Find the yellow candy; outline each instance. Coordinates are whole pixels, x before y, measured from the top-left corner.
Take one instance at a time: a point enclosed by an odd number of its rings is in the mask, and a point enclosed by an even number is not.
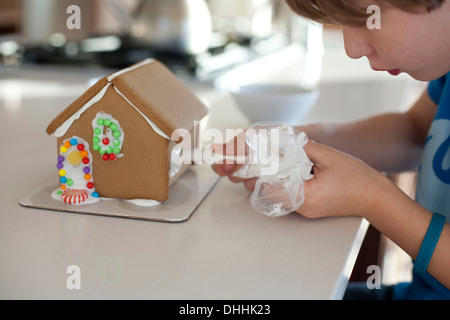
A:
[[[60,149],[60,150],[62,153],[66,153],[68,149],[64,146],[63,145]]]
[[[62,169],[59,171],[59,176],[63,177],[66,176],[66,171]]]
[[[79,151],[72,151],[67,158],[68,161],[71,165],[76,166],[80,164],[83,158]]]

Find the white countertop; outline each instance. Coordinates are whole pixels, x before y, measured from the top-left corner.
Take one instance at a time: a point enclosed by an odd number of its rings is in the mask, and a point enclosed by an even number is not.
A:
[[[355,217],[309,220],[295,214],[279,218],[269,218],[252,210],[249,203],[249,193],[240,185],[235,185],[222,178],[188,221],[174,224],[102,217],[25,208],[19,205],[20,198],[52,180],[55,173],[55,140],[44,133],[48,123],[73,100],[86,89],[86,81],[99,72],[94,70],[63,71],[46,68],[0,73],[0,134],[3,150],[0,160],[0,205],[0,299],[341,299],[368,225],[367,221]],[[382,99],[380,92],[367,89],[362,82],[321,80],[322,94],[317,106],[305,121],[327,120],[346,121],[383,110],[358,109],[357,102],[366,100],[368,93]],[[225,128],[246,127],[248,123],[227,93],[218,92],[208,85],[192,84],[192,89],[212,108],[207,125]],[[65,283],[70,275],[65,272],[70,265],[78,265],[81,270],[81,290],[69,290]],[[365,81],[367,87],[371,83],[388,92],[406,84],[395,80],[396,87],[379,79],[371,82]],[[355,86],[369,91],[356,92]]]

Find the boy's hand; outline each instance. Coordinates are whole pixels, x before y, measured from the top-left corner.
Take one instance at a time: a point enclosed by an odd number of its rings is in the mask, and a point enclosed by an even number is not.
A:
[[[314,164],[314,178],[305,182],[305,201],[297,212],[309,218],[315,218],[331,216],[349,216],[353,215],[365,217],[375,210],[379,200],[383,193],[388,192],[394,186],[389,179],[360,160],[349,155],[313,141],[309,141],[305,147],[305,151],[310,159]]]
[[[242,164],[237,164],[235,161],[234,163],[229,160],[225,161],[224,159],[223,164],[216,164],[212,165],[213,170],[221,177],[228,177],[229,180],[234,183],[243,183],[246,188],[250,191],[253,191],[255,187],[256,178],[252,179],[244,179],[233,176],[242,166]],[[231,141],[226,144],[213,144],[212,147],[215,153],[217,154],[229,156],[238,156],[245,155],[247,151],[240,150],[243,148],[237,148],[237,146],[245,146],[245,133],[244,133],[237,136]]]

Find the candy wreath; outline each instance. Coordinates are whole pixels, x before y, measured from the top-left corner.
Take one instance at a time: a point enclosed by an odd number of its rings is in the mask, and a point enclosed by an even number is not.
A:
[[[113,161],[117,160],[120,156],[121,148],[122,150],[123,138],[124,134],[117,120],[114,119],[110,116],[103,113],[99,113],[93,123],[94,136],[93,139],[93,150],[99,152],[105,162],[109,160]]]

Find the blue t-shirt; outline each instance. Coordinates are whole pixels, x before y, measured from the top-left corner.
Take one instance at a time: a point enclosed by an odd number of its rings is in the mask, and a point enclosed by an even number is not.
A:
[[[446,216],[448,223],[450,220],[450,72],[444,76],[436,80],[430,82],[428,88],[428,93],[431,99],[439,106],[435,117],[432,123],[427,137],[422,160],[419,171],[416,194],[416,202],[428,210]],[[394,297],[401,299],[450,299],[450,290],[440,283],[429,274],[421,275],[413,272],[413,279],[412,283],[398,285],[394,290]]]

